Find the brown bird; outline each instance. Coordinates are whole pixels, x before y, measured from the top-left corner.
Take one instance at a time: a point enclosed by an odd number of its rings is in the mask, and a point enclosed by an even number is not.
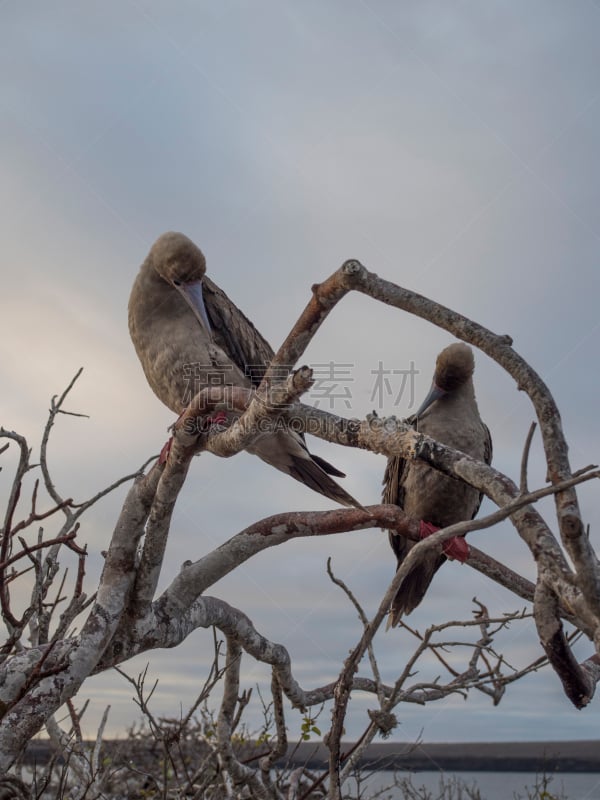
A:
[[[182,233],[169,232],[160,236],[153,245],[134,282],[129,301],[129,328],[131,337],[150,387],[161,401],[177,414],[181,414],[197,392],[208,386],[227,385],[256,388],[273,357],[273,350],[253,325],[221,289],[205,276],[206,264],[203,252]],[[268,463],[325,496],[344,505],[362,507],[329,476],[345,477],[343,473],[318,456],[309,453],[302,435],[287,429],[274,433],[264,433],[246,449]],[[227,414],[230,423],[236,414]]]
[[[425,400],[417,412],[409,421],[419,431],[440,442],[489,464],[492,457],[492,443],[489,430],[480,418],[473,385],[474,359],[471,348],[461,342],[447,347],[438,355],[432,386]],[[482,497],[479,491],[458,479],[447,476],[418,460],[405,460],[397,455],[388,459],[384,480],[383,502],[398,504],[409,516],[424,521],[423,534],[475,517],[479,509]],[[392,603],[388,625],[395,626],[403,614],[408,614],[416,608],[423,598],[436,572],[447,558],[442,553],[432,552],[424,556],[404,579]],[[414,543],[389,530],[390,543],[397,557],[399,568]]]

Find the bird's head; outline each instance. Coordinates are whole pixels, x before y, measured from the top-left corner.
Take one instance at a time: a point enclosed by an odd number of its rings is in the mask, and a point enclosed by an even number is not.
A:
[[[211,329],[202,293],[202,281],[206,272],[206,260],[201,250],[184,234],[177,232],[168,232],[163,234],[156,240],[151,249],[145,263],[182,296],[208,334],[211,335]]]
[[[147,260],[152,268],[167,282],[175,286],[182,283],[191,283],[202,280],[206,272],[206,260],[201,250],[184,234],[177,232],[166,232],[155,241],[150,250]]]
[[[436,366],[432,383],[429,393],[414,416],[419,417],[437,400],[445,395],[454,392],[471,380],[475,366],[472,349],[464,343],[453,343],[440,352],[436,361]]]
[[[473,375],[475,364],[472,349],[464,343],[454,343],[442,350],[437,358],[434,379],[436,385],[445,392],[452,392],[469,381]]]

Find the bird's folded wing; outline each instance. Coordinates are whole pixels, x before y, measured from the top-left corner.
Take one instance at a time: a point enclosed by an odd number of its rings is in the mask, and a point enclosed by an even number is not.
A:
[[[223,349],[251,381],[255,389],[259,385],[266,369],[274,355],[272,348],[252,323],[218,286],[206,276],[203,280],[204,301],[211,324],[217,336],[223,340]]]
[[[402,476],[406,467],[406,460],[400,456],[392,456],[388,458],[383,483],[382,499],[383,503],[394,504],[404,508],[404,483]],[[408,540],[403,536],[397,534],[390,530],[388,533],[390,544],[399,562],[403,560],[410,546]]]

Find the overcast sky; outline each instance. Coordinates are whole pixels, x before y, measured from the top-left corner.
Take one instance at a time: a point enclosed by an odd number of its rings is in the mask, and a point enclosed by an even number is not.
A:
[[[36,455],[50,397],[62,391],[80,366],[85,368],[67,406],[91,418],[62,417],[54,430],[49,454],[57,489],[81,501],[160,450],[173,417],[148,388],[127,333],[127,298],[136,273],[154,239],[165,230],[182,230],[204,249],[210,274],[277,348],[310,296],[310,287],[352,256],[380,275],[450,306],[499,333],[511,333],[516,348],[546,379],[562,411],[574,469],[599,460],[598,397],[600,190],[600,49],[600,3],[589,0],[512,2],[355,0],[77,3],[0,1],[0,131],[2,242],[1,424],[27,435]],[[340,663],[361,633],[354,609],[325,575],[326,556],[372,615],[396,567],[384,533],[370,532],[293,542],[260,555],[213,588],[212,593],[245,610],[263,634],[291,650],[297,679],[307,689],[335,679]],[[335,364],[333,411],[348,416],[410,412],[410,393],[393,372],[389,391],[377,392],[376,371],[415,369],[415,403],[429,387],[436,353],[452,340],[443,330],[354,294],[336,308],[305,355],[307,364]],[[207,455],[195,460],[174,517],[161,585],[164,589],[184,559],[199,557],[254,520],[285,510],[329,508],[329,502],[247,454],[226,461]],[[400,706],[397,739],[434,741],[597,738],[599,705],[576,713],[550,672],[530,677],[511,688],[497,709],[485,697],[453,698],[426,707]],[[517,479],[522,445],[533,414],[527,399],[487,356],[476,354],[476,390],[481,413],[493,432],[495,465]],[[199,631],[177,650],[137,658],[127,668],[160,680],[152,702],[155,713],[178,715],[202,684],[210,658],[211,634]],[[474,594],[495,613],[518,609],[523,603],[464,566],[448,563],[409,622],[419,627],[470,614]],[[378,502],[384,459],[312,441],[311,446],[349,474],[343,485],[364,504]],[[92,731],[106,703],[112,703],[109,732],[120,732],[138,716],[127,683],[111,672],[88,683],[83,694],[92,697],[87,730]],[[122,489],[87,515],[79,536],[90,548],[87,589],[92,592],[124,493]],[[472,535],[472,541],[526,575],[534,575],[530,555],[509,524]],[[534,627],[516,623],[497,645],[516,667],[541,654]],[[391,681],[410,653],[409,642],[394,630],[376,639],[384,678]],[[579,494],[593,540],[598,541],[598,489],[587,485]],[[362,731],[372,699],[356,696],[346,728],[350,738]],[[266,671],[245,657],[242,673],[246,687],[269,679]],[[542,485],[545,472],[538,438],[532,455],[530,487]],[[0,480],[5,494],[14,462],[7,454]],[[290,739],[298,735],[302,719],[296,712],[288,720]],[[576,650],[582,659],[592,652],[584,641]],[[551,521],[552,501],[541,510]]]

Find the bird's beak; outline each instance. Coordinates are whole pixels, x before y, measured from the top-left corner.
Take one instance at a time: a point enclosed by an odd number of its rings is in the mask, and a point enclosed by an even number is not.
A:
[[[202,289],[202,280],[186,283],[173,284],[179,293],[180,293],[210,337],[212,338],[212,332],[204,301]]]
[[[443,396],[446,392],[434,383],[433,382],[430,389],[425,399],[417,411],[414,416],[417,417],[421,416],[436,400]]]

